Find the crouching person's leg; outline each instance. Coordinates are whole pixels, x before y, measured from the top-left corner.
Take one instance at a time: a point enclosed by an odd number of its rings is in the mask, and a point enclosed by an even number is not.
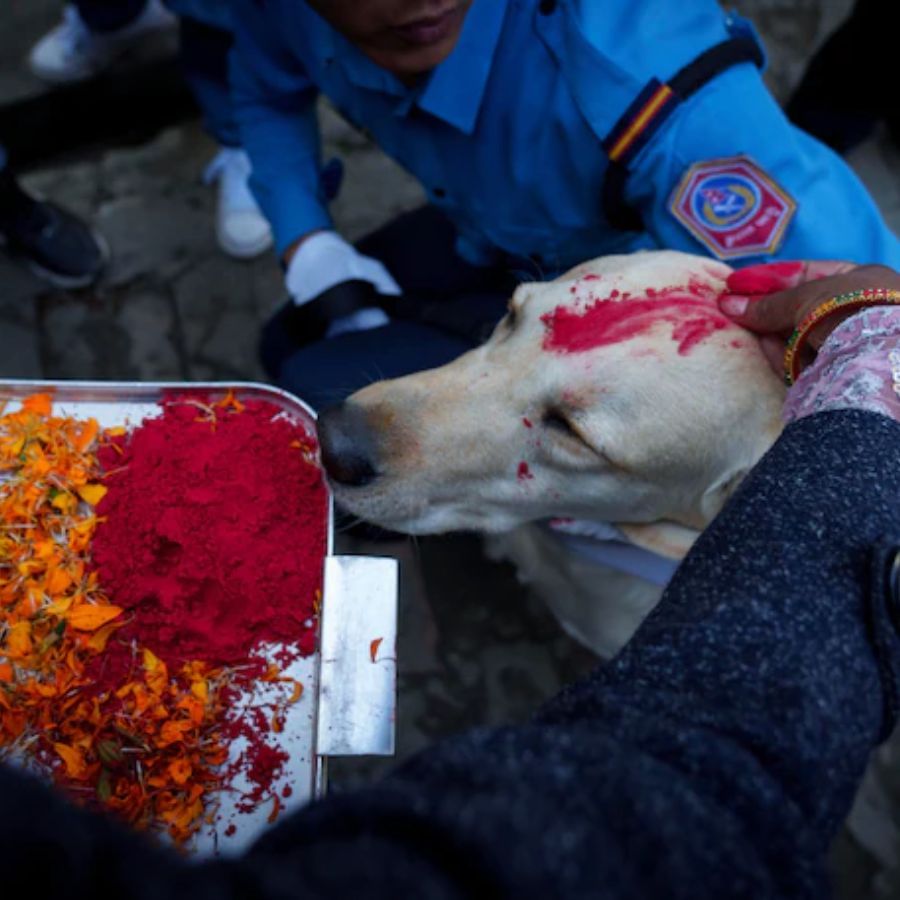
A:
[[[371,382],[385,378],[392,378],[444,364],[471,348],[472,344],[463,339],[426,325],[403,321],[393,321],[388,324],[374,329],[352,332],[321,340],[295,351],[284,360],[279,370],[271,373],[277,384],[297,395],[318,411],[339,402]],[[263,354],[276,353],[280,335],[270,322],[263,336]]]

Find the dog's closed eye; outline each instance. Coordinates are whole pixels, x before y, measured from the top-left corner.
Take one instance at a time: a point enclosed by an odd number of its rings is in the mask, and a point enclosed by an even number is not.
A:
[[[574,428],[569,418],[559,409],[549,408],[544,413],[542,417],[542,422],[544,426],[552,430],[571,435],[580,438],[580,436]]]
[[[592,458],[600,457],[607,465],[609,461],[605,453],[587,436],[579,425],[566,410],[551,406],[546,409],[541,418],[541,425],[559,439],[556,443],[561,447],[583,459],[587,459],[586,453]]]

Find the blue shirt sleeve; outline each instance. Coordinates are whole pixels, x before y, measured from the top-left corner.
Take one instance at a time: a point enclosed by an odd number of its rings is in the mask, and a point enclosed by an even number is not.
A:
[[[686,101],[673,114],[631,165],[625,200],[640,212],[648,232],[659,247],[695,252],[709,252],[673,214],[673,194],[692,163],[747,155],[798,205],[780,244],[772,255],[728,259],[736,266],[774,259],[836,259],[900,267],[900,242],[887,226],[867,190],[847,164],[832,151],[792,125],[763,84],[761,76],[751,64],[742,64],[721,74]]]
[[[243,144],[252,161],[251,189],[274,230],[276,249],[279,255],[296,239],[314,230],[333,227],[320,190],[320,139],[315,107],[318,91],[297,59],[279,39],[276,22],[251,0],[235,0],[231,8],[235,24],[235,43],[231,63],[231,78],[234,109]]]

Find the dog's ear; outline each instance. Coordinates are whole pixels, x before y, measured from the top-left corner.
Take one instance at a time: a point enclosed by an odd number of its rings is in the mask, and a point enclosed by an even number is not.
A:
[[[634,544],[670,559],[681,560],[688,552],[699,535],[699,531],[668,521],[661,521],[645,524],[629,523],[617,523],[616,527]]]

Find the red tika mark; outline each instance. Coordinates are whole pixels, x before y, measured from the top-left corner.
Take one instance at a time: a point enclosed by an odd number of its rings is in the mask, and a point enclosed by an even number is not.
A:
[[[581,280],[586,281],[597,281],[601,280],[601,276],[595,273],[591,273],[583,276]]]
[[[529,468],[528,464],[524,461],[520,461],[517,471],[517,478],[521,481],[530,480],[534,477]]]
[[[522,421],[525,427],[529,429],[533,427],[533,424],[528,417],[523,417]]]
[[[673,325],[672,338],[677,342],[679,355],[687,355],[695,346],[714,333],[731,325],[730,321],[720,313],[714,303],[715,292],[708,285],[692,281],[687,287],[681,286],[653,291],[653,298],[636,300],[614,299],[615,291],[607,298],[600,298],[582,309],[560,306],[541,317],[546,329],[543,344],[545,350],[565,354],[582,352],[632,339],[646,333],[661,321]]]

